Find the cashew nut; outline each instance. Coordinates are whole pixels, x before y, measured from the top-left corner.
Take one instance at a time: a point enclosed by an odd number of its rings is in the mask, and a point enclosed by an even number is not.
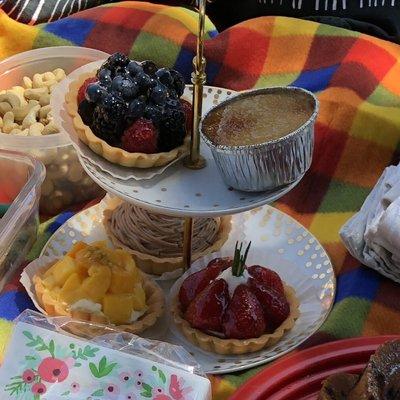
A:
[[[55,133],[59,133],[59,130],[56,124],[52,121],[50,121],[44,128],[42,132],[43,135],[46,135]]]
[[[23,84],[26,89],[31,89],[32,87],[32,81],[29,77],[25,76],[24,78],[23,76]]]
[[[43,85],[43,78],[42,74],[37,73],[33,75],[32,82],[32,87],[35,88],[41,88]]]
[[[15,86],[10,89],[4,90],[0,90],[0,132],[14,135],[25,136],[29,135],[33,136],[50,134],[59,132],[58,128],[53,121],[50,104],[50,95],[58,82],[65,78],[66,74],[62,68],[57,68],[52,71],[34,74],[32,78],[27,76],[23,77],[21,86]]]
[[[39,99],[39,102],[42,107],[50,104],[50,94],[46,93],[42,95],[41,95]]]
[[[36,122],[31,125],[30,124],[29,131],[29,135],[32,136],[41,136],[43,129],[44,131],[44,126],[43,124],[39,122]]]
[[[39,104],[40,103],[36,100],[29,100],[28,104],[26,106],[19,108],[15,108],[11,111],[13,111],[15,120],[20,121],[22,121],[33,107]]]
[[[47,81],[56,80],[55,74],[52,72],[46,72],[42,75],[44,79],[45,80]]]
[[[37,114],[40,109],[40,105],[35,105],[35,106],[31,108],[31,109],[22,122],[22,127],[25,128],[23,129],[28,128],[33,124],[37,122],[36,118],[37,116]]]
[[[40,118],[47,118],[49,113],[51,112],[51,108],[50,105],[45,105],[47,106],[44,106],[40,109],[39,114]]]
[[[47,88],[41,87],[40,88],[28,89],[26,89],[24,94],[27,99],[32,100],[32,99],[37,100],[44,94],[48,94],[48,92]]]
[[[50,86],[49,86],[48,90],[49,88],[49,91],[50,95],[58,84],[58,82],[56,82]]]
[[[27,104],[27,102],[25,98],[24,99],[24,94],[20,90],[16,90],[12,89],[11,90],[7,90],[6,93],[0,95],[0,102],[8,102],[12,107],[13,108],[18,108],[23,106]]]
[[[11,107],[10,103],[3,101],[5,102],[0,102],[0,114],[4,115],[7,112],[12,110],[12,105]]]
[[[14,114],[10,111],[6,113],[3,118],[3,132],[6,133],[10,133],[13,129],[18,128],[19,128],[19,125],[14,122]]]
[[[58,68],[54,70],[53,73],[55,75],[55,79],[59,82],[60,81],[66,77],[66,74],[64,70],[60,68]]]
[[[19,130],[18,134],[17,132],[16,135],[21,136],[28,136],[29,132],[29,129],[25,129],[23,130]]]

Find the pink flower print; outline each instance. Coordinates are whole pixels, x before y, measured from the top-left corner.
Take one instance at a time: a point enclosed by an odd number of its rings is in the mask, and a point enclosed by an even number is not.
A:
[[[75,393],[79,392],[80,388],[80,387],[79,383],[75,382],[74,381],[71,385],[71,392],[74,393]]]
[[[158,395],[154,397],[153,396],[153,400],[173,400],[170,396],[163,394],[159,394],[161,395]]]
[[[136,370],[135,373],[135,377],[139,379],[140,381],[143,377],[143,375],[144,375],[142,370]]]
[[[105,387],[104,392],[108,398],[113,399],[115,398],[116,400],[118,397],[120,392],[119,387],[113,384],[109,384]]]
[[[41,362],[38,368],[38,372],[40,376],[44,381],[52,383],[58,382],[62,382],[68,377],[69,371],[67,364],[63,361],[55,358],[50,357],[45,359]]]
[[[135,394],[134,393],[130,393],[126,395],[126,400],[137,400],[137,398]]]
[[[28,384],[30,384],[34,381],[35,375],[35,374],[32,370],[28,369],[29,370],[25,370],[22,376],[23,381]]]
[[[156,387],[152,389],[152,395],[155,396],[159,395],[164,394],[164,392],[163,388],[159,387]]]
[[[184,381],[182,378],[178,379],[177,375],[171,375],[171,379],[169,389],[169,394],[172,396],[173,400],[184,400],[186,395],[192,391],[192,387],[188,387],[184,388]]]
[[[74,367],[75,363],[76,362],[74,358],[70,357],[66,359],[65,362],[69,368],[70,368]]]
[[[135,385],[138,390],[141,390],[142,388],[142,381],[140,380],[136,380],[135,383]]]
[[[132,375],[128,372],[122,372],[119,376],[120,380],[123,382],[130,382],[128,381],[132,380]]]
[[[37,383],[33,385],[31,390],[33,394],[37,395],[41,395],[45,394],[47,390],[46,386],[42,383]]]

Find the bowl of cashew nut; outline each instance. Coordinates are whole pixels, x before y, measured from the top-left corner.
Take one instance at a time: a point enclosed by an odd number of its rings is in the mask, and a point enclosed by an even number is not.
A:
[[[51,94],[56,85],[61,81],[72,71],[88,63],[108,58],[108,54],[94,49],[70,46],[60,46],[37,49],[18,54],[0,62],[0,148],[25,152],[41,160],[46,165],[46,178],[42,186],[40,204],[41,212],[48,215],[53,215],[74,205],[89,201],[104,194],[103,190],[94,183],[85,172],[80,164],[76,153],[67,134],[59,130],[58,126],[54,123],[50,103]]]

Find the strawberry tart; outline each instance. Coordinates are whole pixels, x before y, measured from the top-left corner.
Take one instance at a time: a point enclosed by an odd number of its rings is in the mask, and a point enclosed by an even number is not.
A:
[[[277,273],[265,267],[258,265],[246,266],[246,260],[250,245],[242,255],[242,246],[236,246],[233,258],[215,258],[205,268],[186,277],[181,286],[178,294],[172,301],[172,311],[175,323],[187,339],[204,350],[222,354],[242,354],[261,350],[278,342],[286,332],[293,328],[296,320],[299,316],[299,303],[293,288],[285,284]]]

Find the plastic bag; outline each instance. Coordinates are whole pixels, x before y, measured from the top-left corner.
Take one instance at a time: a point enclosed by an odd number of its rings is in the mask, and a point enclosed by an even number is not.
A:
[[[111,328],[105,327],[105,334],[90,340],[82,338],[82,333],[93,327],[97,332],[100,328],[94,324],[62,317],[48,317],[27,309],[16,319],[13,333],[0,373],[0,399],[33,400],[85,399],[96,400],[104,399],[125,400],[152,399],[157,400],[203,400],[210,399],[210,383],[205,377],[200,367],[189,353],[181,347],[161,342],[144,339],[132,334],[115,331]]]

